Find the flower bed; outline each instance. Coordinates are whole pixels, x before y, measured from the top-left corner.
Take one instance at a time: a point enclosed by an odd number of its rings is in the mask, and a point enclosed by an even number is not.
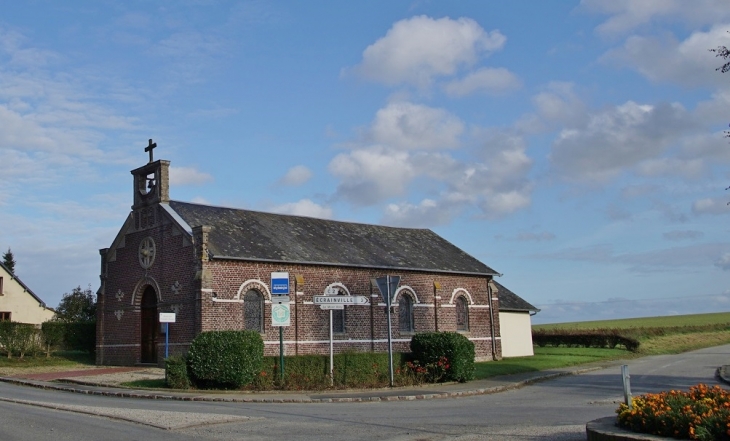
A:
[[[714,440],[730,440],[730,393],[717,386],[711,387],[701,384],[690,388],[689,392],[673,391],[642,395],[632,399],[633,409],[622,403],[617,410],[619,425],[637,432],[645,433],[681,439]]]

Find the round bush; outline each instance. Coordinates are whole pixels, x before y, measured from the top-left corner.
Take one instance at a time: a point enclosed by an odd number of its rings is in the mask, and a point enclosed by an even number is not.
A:
[[[260,334],[254,331],[212,331],[199,334],[192,343],[187,356],[187,361],[191,378],[197,387],[208,388],[240,388],[250,383],[259,372],[263,361],[264,344]]]
[[[414,335],[410,343],[413,358],[425,365],[438,363],[444,356],[449,366],[442,380],[464,382],[474,380],[474,368],[475,348],[473,342],[463,335],[455,332],[429,332]]]

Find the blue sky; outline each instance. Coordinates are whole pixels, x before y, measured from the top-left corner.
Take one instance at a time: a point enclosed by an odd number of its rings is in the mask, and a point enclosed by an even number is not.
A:
[[[154,157],[171,160],[171,198],[178,200],[351,221],[431,229],[503,274],[500,282],[543,310],[532,319],[538,323],[723,311],[730,311],[730,246],[728,221],[730,146],[722,134],[730,121],[730,75],[715,71],[723,62],[707,49],[730,44],[730,5],[721,0],[666,1],[594,0],[554,2],[502,1],[132,1],[56,2],[33,0],[3,4],[0,30],[0,249],[13,248],[19,277],[52,307],[76,286],[98,288],[99,249],[109,247],[133,203],[131,170],[147,162],[147,139],[158,142]]]

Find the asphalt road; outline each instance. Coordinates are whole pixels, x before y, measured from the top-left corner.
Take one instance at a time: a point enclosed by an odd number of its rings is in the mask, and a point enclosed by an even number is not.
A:
[[[585,422],[613,414],[622,398],[621,369],[613,367],[581,375],[564,377],[497,394],[450,399],[386,402],[342,403],[311,403],[307,404],[195,402],[127,399],[49,391],[0,383],[0,439],[9,441],[24,440],[215,440],[419,440],[585,440]],[[636,394],[673,389],[685,389],[698,383],[717,384],[713,374],[718,366],[730,363],[730,344],[678,355],[649,357],[629,361],[632,391]]]

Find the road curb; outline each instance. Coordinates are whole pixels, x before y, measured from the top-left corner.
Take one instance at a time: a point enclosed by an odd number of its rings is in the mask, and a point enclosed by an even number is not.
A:
[[[730,365],[724,365],[717,368],[716,373],[716,378],[721,381],[727,384],[730,384]]]
[[[378,395],[378,391],[373,391],[370,395],[354,397],[339,397],[313,398],[304,393],[296,393],[282,392],[281,395],[290,395],[286,398],[273,396],[248,396],[241,394],[234,396],[198,396],[182,391],[160,393],[155,391],[145,391],[120,389],[97,386],[85,388],[78,382],[74,385],[38,381],[7,377],[0,377],[1,382],[49,390],[123,398],[140,398],[160,400],[195,401],[257,403],[339,403],[362,402],[403,401],[423,400],[466,397],[480,395],[492,394],[520,388],[532,384],[569,375],[576,375],[601,369],[601,367],[586,368],[540,375],[524,380],[499,386],[492,387],[430,393],[413,393],[402,395],[390,395],[386,396]]]
[[[655,435],[645,434],[635,432],[622,428],[617,425],[617,417],[614,416],[610,417],[606,417],[594,420],[586,424],[586,433],[588,441],[655,441],[672,439]]]

